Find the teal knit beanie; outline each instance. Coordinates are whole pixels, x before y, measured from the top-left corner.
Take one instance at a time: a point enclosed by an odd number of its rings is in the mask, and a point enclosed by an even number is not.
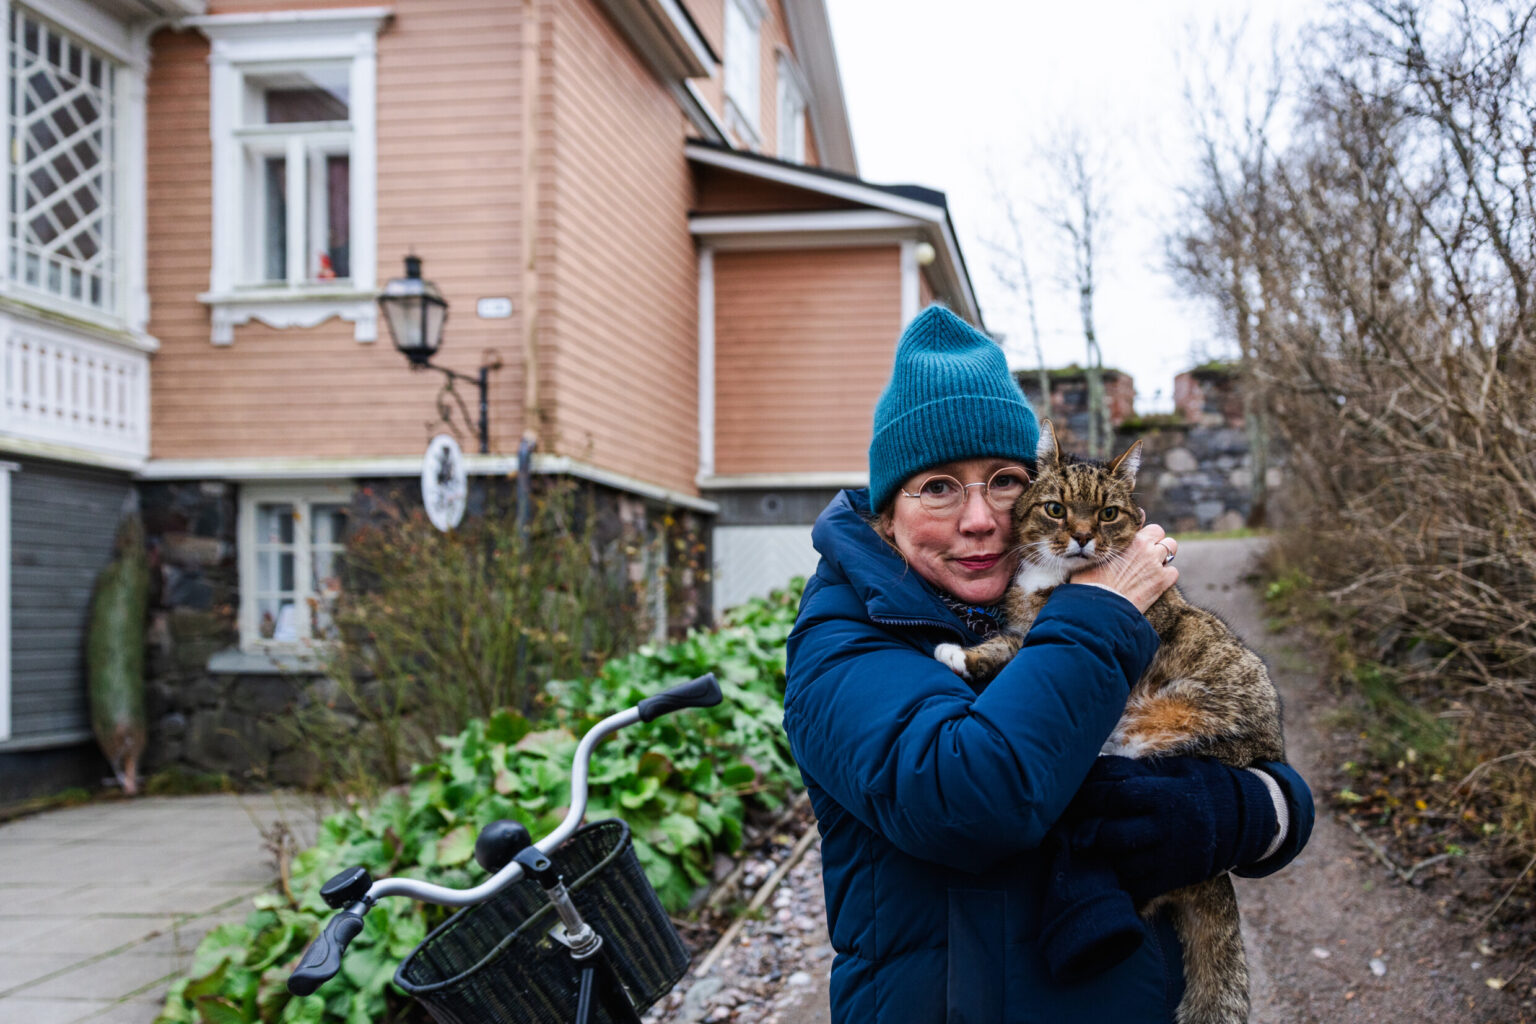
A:
[[[898,342],[891,378],[875,407],[869,458],[871,508],[881,510],[908,477],[922,470],[951,461],[988,457],[1015,459],[1033,466],[1038,433],[1036,418],[1009,372],[1002,348],[944,307],[934,304],[910,321]]]

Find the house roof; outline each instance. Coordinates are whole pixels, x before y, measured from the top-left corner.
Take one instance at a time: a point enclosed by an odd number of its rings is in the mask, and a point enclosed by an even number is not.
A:
[[[944,192],[914,184],[899,184],[885,185],[869,182],[855,175],[824,166],[812,166],[768,156],[753,151],[737,149],[728,145],[708,140],[690,140],[689,145],[709,148],[722,152],[727,152],[749,160],[804,172],[811,175],[879,191],[941,208],[947,212],[947,198]]]
[[[702,34],[687,8],[673,0],[598,0],[661,80],[676,83],[691,77],[706,77],[712,74],[719,58]]]
[[[942,258],[936,265],[940,275],[951,283],[963,313],[979,327],[985,329],[974,291],[943,192],[913,184],[881,185],[866,181],[856,176],[823,167],[813,167],[736,149],[720,143],[697,139],[687,142],[686,153],[692,162],[769,181],[904,217],[923,227],[923,233]]]

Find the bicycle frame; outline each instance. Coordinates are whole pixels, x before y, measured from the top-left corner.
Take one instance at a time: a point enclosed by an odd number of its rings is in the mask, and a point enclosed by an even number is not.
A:
[[[456,908],[475,906],[529,875],[540,884],[559,915],[564,934],[558,938],[566,945],[581,977],[576,1021],[584,1023],[595,998],[617,1022],[639,1021],[602,951],[602,940],[581,918],[548,858],[580,827],[587,807],[590,759],[595,746],[610,734],[638,722],[648,722],[677,709],[718,705],[722,694],[712,673],[644,699],[637,705],[604,718],[583,736],[573,757],[570,808],[561,823],[545,837],[533,843],[515,822],[493,823],[482,831],[475,859],[490,870],[481,853],[495,845],[485,841],[497,824],[515,829],[526,845],[506,852],[507,860],[497,865],[490,878],[476,886],[460,890],[402,877],[373,880],[362,867],[348,869],[331,878],[320,890],[325,902],[338,910],[304,954],[288,981],[288,989],[296,995],[309,995],[338,972],[348,944],[362,929],[364,915],[382,898],[396,896]]]

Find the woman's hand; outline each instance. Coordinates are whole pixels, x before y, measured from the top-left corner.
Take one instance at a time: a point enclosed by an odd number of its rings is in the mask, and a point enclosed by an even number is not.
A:
[[[1102,586],[1126,597],[1143,613],[1178,579],[1179,571],[1170,564],[1178,544],[1157,524],[1148,524],[1138,531],[1128,548],[1120,557],[1074,574],[1069,582]]]

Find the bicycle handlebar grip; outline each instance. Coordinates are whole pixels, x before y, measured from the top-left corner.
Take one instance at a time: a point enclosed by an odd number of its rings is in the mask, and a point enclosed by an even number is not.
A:
[[[347,946],[362,930],[364,923],[362,913],[349,909],[332,917],[327,923],[321,933],[306,951],[299,965],[292,973],[287,983],[288,990],[294,995],[306,996],[316,991],[318,987],[338,973]]]
[[[709,707],[719,704],[723,697],[713,672],[641,700],[637,706],[641,722],[648,722],[676,710],[693,707]]]

